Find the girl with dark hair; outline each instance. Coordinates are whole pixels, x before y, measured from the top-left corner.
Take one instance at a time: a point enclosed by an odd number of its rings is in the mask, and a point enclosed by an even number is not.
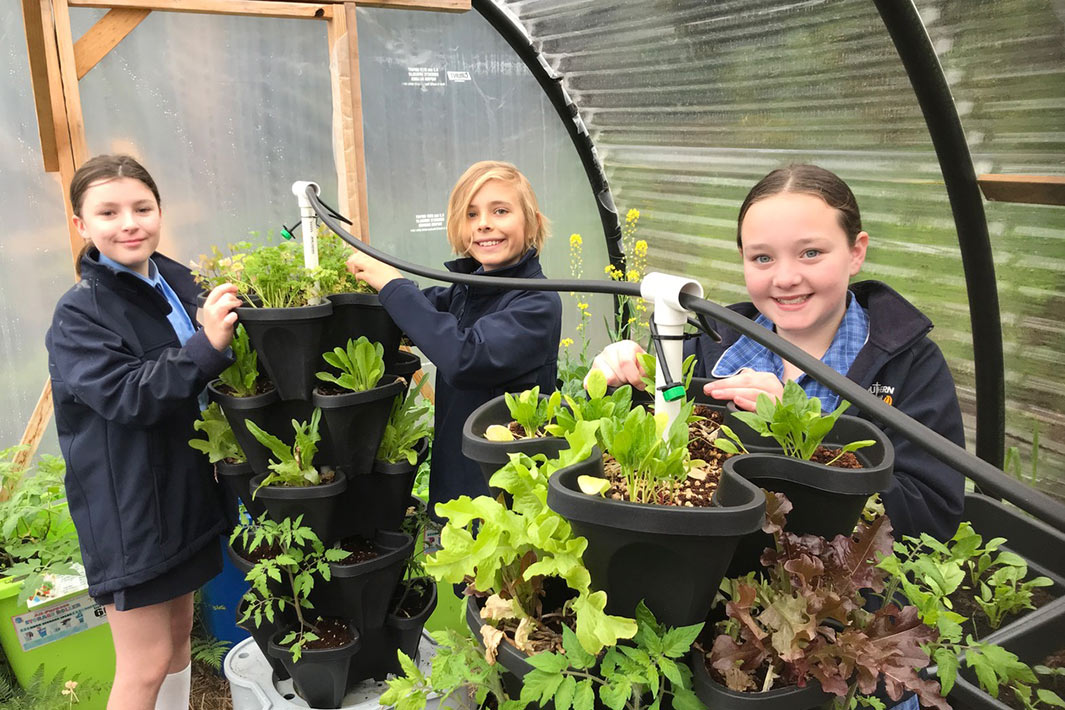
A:
[[[195,324],[197,288],[187,268],[155,251],[160,239],[161,208],[158,189],[148,172],[130,156],[102,156],[89,160],[73,175],[70,190],[74,224],[86,243],[76,263],[81,280],[59,300],[46,339],[59,443],[67,466],[66,484],[69,507],[78,533],[90,595],[105,608],[116,650],[116,672],[108,710],[186,710],[190,685],[190,637],[193,615],[193,592],[222,569],[218,538],[225,521],[216,485],[205,459],[188,447],[199,412],[198,397],[206,385],[232,362],[228,351],[240,304],[230,283],[211,291],[202,309],[202,329]]]
[[[862,228],[858,206],[850,188],[837,175],[814,165],[794,165],[771,172],[750,190],[739,211],[737,237],[750,302],[729,306],[850,378],[891,405],[959,445],[964,445],[964,433],[953,379],[940,350],[928,337],[932,322],[888,285],[870,280],[848,284],[863,265],[870,236]],[[779,400],[786,380],[794,380],[811,396],[819,397],[826,412],[835,409],[841,397],[768,349],[722,325],[712,324],[723,335],[720,344],[703,335],[686,343],[685,355],[697,354],[696,376],[719,378],[706,385],[705,392],[714,398],[733,401],[739,408],[753,410],[759,393]],[[895,449],[894,480],[881,497],[897,535],[918,535],[925,531],[943,540],[953,535],[961,519],[964,491],[964,475],[950,468],[890,429],[885,430]],[[604,371],[610,384],[628,383],[642,389],[637,343],[628,341],[612,344],[596,357],[593,367]],[[847,414],[866,416],[852,408]]]

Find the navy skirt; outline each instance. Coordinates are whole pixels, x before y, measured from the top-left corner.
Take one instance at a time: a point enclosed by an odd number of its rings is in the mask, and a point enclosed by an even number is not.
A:
[[[196,590],[222,571],[221,547],[213,536],[206,546],[187,560],[157,577],[144,582],[95,597],[94,601],[102,606],[113,604],[118,611],[126,611],[145,607],[178,598]]]

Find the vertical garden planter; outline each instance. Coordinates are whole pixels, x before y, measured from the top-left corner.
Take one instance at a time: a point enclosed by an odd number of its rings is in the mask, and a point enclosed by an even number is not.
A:
[[[516,439],[512,441],[500,442],[486,440],[484,435],[489,426],[498,425],[506,427],[512,419],[503,394],[490,400],[473,411],[463,424],[461,449],[464,456],[477,462],[487,483],[494,473],[509,461],[509,454],[522,453],[531,456],[543,453],[551,459],[569,446],[565,439],[553,436]],[[546,399],[547,395],[540,395],[541,399]]]
[[[257,518],[265,509],[260,501],[252,499],[250,481],[256,474],[250,462],[231,464],[221,460],[216,465],[216,470],[219,480],[223,487],[226,503],[226,514],[233,516],[229,524],[234,525],[238,522],[235,517],[237,509],[237,500],[243,503],[247,511],[253,518]]]
[[[405,388],[402,393],[402,397],[406,397],[413,379],[413,375],[421,369],[421,360],[415,353],[404,350],[397,350],[394,361],[390,361],[386,359],[386,375],[392,375],[401,378],[405,381]]]
[[[753,453],[734,456],[725,461],[724,469],[764,489],[785,494],[794,507],[788,515],[787,530],[796,534],[811,534],[830,540],[837,535],[852,532],[870,495],[886,490],[890,485],[893,473],[894,451],[889,439],[874,425],[860,418],[842,416],[824,440],[824,446],[837,448],[854,441],[870,439],[876,444],[853,452],[864,467],[860,469],[843,469],[772,453]],[[759,559],[764,549],[772,546],[772,537],[758,529],[743,539],[728,570],[728,577],[739,576],[760,567]],[[774,443],[772,439],[762,438],[752,432],[753,436],[765,442]]]
[[[238,626],[248,632],[267,660],[277,680],[284,680],[290,677],[289,673],[285,665],[280,659],[269,654],[270,640],[284,628],[291,626],[294,621],[289,614],[276,613],[272,622],[263,615],[259,626],[255,626],[254,621],[250,619],[242,624],[238,622]],[[246,608],[247,600],[242,600],[237,609],[237,620],[242,617]]]
[[[693,688],[701,701],[713,710],[810,710],[830,706],[834,696],[825,692],[814,679],[801,689],[796,686],[774,689],[764,692],[742,692],[732,690],[722,685],[712,678],[706,667],[704,654],[694,648],[689,657],[689,664],[693,673]]]
[[[418,598],[419,606],[411,616],[398,616],[394,607],[390,612],[382,628],[368,630],[362,634],[362,650],[352,658],[349,673],[349,683],[356,683],[371,678],[381,681],[389,674],[402,674],[396,651],[403,651],[408,657],[415,659],[422,636],[422,630],[426,621],[436,607],[437,599],[437,589],[435,583],[427,578],[418,578],[415,582],[423,582],[425,594]],[[396,587],[401,588],[402,583]]]
[[[321,352],[328,352],[337,347],[344,347],[349,339],[357,340],[361,336],[365,336],[369,341],[380,343],[383,347],[386,366],[397,361],[401,332],[382,305],[377,294],[351,293],[328,295],[327,300],[332,304],[332,312],[327,321],[322,343]]]
[[[242,307],[237,309],[239,321],[243,324],[262,365],[275,385],[282,400],[308,399],[316,381],[315,374],[320,368],[322,349],[321,345],[328,317],[332,312],[332,304],[327,301],[323,304],[291,308],[258,308]]]
[[[311,708],[338,708],[347,691],[350,660],[361,648],[361,640],[355,626],[348,624],[354,638],[343,647],[332,649],[304,649],[299,662],[293,662],[291,652],[278,643],[287,631],[278,631],[269,643],[269,656],[280,660],[291,677],[298,692]]]
[[[271,454],[248,430],[245,422],[249,420],[267,431],[274,431],[275,423],[275,410],[279,398],[276,388],[262,394],[249,397],[238,397],[227,394],[220,389],[221,380],[215,380],[208,384],[208,394],[210,401],[217,402],[230,425],[238,444],[256,473],[266,473]]]
[[[985,541],[995,537],[1003,537],[1007,539],[1003,547],[1023,557],[1027,562],[1031,576],[1046,576],[1053,581],[1052,593],[1058,596],[1065,594],[1065,531],[1058,530],[1016,508],[977,493],[968,493],[965,497],[963,520],[968,520]]]
[[[339,511],[341,496],[347,486],[347,479],[342,471],[337,470],[333,482],[312,486],[299,487],[267,486],[260,488],[255,494],[255,499],[261,501],[271,519],[276,521],[303,516],[303,524],[311,528],[323,543],[328,547],[339,537],[337,517],[344,514]],[[267,475],[263,474],[253,478],[250,484],[253,492]]]
[[[411,500],[411,493],[418,469],[429,455],[429,438],[421,439],[415,448],[416,460],[413,465],[405,460],[394,463],[378,460],[374,461],[370,477],[374,503],[371,511],[375,530],[399,531]]]
[[[607,613],[631,617],[642,599],[660,622],[668,626],[682,626],[703,622],[740,538],[762,527],[766,497],[758,487],[725,470],[709,508],[691,508],[634,503],[586,495],[577,486],[578,475],[603,476],[602,458],[598,449],[593,449],[592,455],[584,461],[556,472],[549,481],[547,505],[571,523],[574,533],[589,540],[583,557],[591,575],[592,586],[608,593]]]
[[[311,397],[313,406],[321,408],[325,427],[329,437],[331,459],[321,458],[324,462],[340,468],[352,475],[369,472],[386,426],[393,401],[403,390],[403,382],[385,375],[376,387],[362,392],[346,392],[338,394],[324,394],[316,390]]]
[[[414,539],[406,533],[381,531],[372,541],[377,557],[353,564],[329,563],[331,579],[327,582],[318,582],[310,598],[316,612],[322,616],[343,617],[351,620],[360,633],[383,627],[388,612],[393,591],[403,574],[407,561],[414,549]]]

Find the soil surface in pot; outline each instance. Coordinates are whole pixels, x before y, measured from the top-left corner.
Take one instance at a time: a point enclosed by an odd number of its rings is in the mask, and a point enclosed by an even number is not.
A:
[[[414,580],[408,585],[406,581],[400,583],[394,591],[390,603],[391,613],[396,616],[409,619],[416,616],[425,609],[432,596],[431,587],[425,580]]]
[[[340,648],[351,642],[353,638],[348,622],[342,619],[330,618],[319,618],[314,624],[314,633],[320,637],[316,640],[308,642],[304,645],[304,649],[313,649],[318,650],[325,649]]]
[[[322,396],[335,396],[347,394],[351,394],[356,391],[336,385],[328,384],[321,384],[316,386],[315,393]]]
[[[1065,698],[1065,675],[1059,674],[1052,675],[1036,674],[1038,682],[1032,686],[1033,696],[1037,690],[1042,689],[1056,693],[1060,697]],[[1053,669],[1065,669],[1065,646],[1038,663],[1032,665],[1041,665]],[[1005,688],[1000,688],[998,699],[1014,710],[1025,710],[1025,706],[1012,692]]]
[[[254,564],[264,560],[271,559],[278,556],[281,552],[278,546],[261,542],[253,551],[249,552],[245,550],[239,539],[233,542],[234,551],[238,553],[240,557]]]
[[[372,541],[360,536],[354,536],[343,539],[339,542],[337,546],[350,554],[346,557],[338,561],[337,564],[349,565],[364,562],[375,558],[379,556]]]
[[[962,624],[963,634],[971,634],[978,640],[982,639],[997,629],[991,627],[988,617],[977,603],[974,596],[974,590],[966,586],[958,589],[949,597],[954,611],[970,619]],[[1038,609],[1052,601],[1055,597],[1044,587],[1037,587],[1032,590],[1031,600],[1034,607]],[[1005,615],[999,628],[1034,610],[1023,609],[1018,612]]]
[[[240,398],[262,395],[274,390],[275,386],[270,380],[264,377],[259,377],[255,383],[255,392],[251,395],[239,395],[235,389],[220,381],[216,384],[216,389],[223,394],[231,397]]]
[[[530,438],[526,436],[524,427],[516,421],[512,421],[508,423],[507,427],[515,440],[519,439]],[[532,438],[539,438],[548,436],[546,432],[542,429],[541,429],[536,432],[536,436]]]
[[[838,449],[832,449],[821,445],[814,453],[810,460],[815,463],[825,464],[835,468],[850,469],[860,469],[864,466],[853,452],[846,452],[837,459]]]

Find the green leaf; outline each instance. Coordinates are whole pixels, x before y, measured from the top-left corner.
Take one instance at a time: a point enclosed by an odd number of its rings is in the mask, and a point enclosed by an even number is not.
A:
[[[611,710],[622,710],[632,694],[632,685],[627,677],[619,675],[613,675],[607,679],[606,685],[602,686],[599,691],[600,700]]]
[[[573,700],[573,710],[594,710],[594,691],[591,679],[585,679],[577,683],[576,689]]]
[[[577,684],[575,678],[567,674],[560,684],[554,696],[554,702],[555,710],[569,710],[573,702]]]

